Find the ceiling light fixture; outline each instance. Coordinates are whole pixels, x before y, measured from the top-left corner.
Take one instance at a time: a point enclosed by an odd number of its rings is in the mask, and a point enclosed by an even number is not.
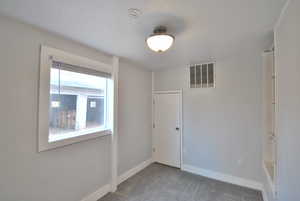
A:
[[[172,45],[175,39],[175,37],[169,34],[167,34],[167,28],[163,26],[159,26],[154,29],[153,34],[149,36],[146,40],[146,42],[149,48],[154,51],[157,52],[163,52],[169,49]]]

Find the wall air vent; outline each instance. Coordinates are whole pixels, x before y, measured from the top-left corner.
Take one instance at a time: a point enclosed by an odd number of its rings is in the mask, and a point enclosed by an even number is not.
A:
[[[190,88],[214,88],[215,86],[215,64],[214,62],[210,62],[208,63],[198,64],[194,65],[190,65]]]

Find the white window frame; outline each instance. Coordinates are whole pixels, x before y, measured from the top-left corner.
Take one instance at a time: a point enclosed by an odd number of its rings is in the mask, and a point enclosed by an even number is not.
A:
[[[113,118],[114,102],[113,100],[114,96],[114,84],[113,77],[115,77],[113,67],[113,65],[102,63],[98,61],[92,60],[85,57],[78,56],[64,51],[49,47],[45,46],[41,46],[40,65],[39,95],[38,130],[38,152],[56,148],[83,141],[107,135],[111,135],[113,131]],[[107,111],[108,117],[109,125],[107,129],[105,130],[94,132],[87,134],[64,139],[57,141],[49,142],[49,114],[50,94],[50,72],[52,65],[53,60],[77,66],[83,67],[101,72],[108,73],[112,75],[112,79],[108,79],[108,88],[110,89],[107,93],[108,99],[110,103],[107,103],[107,108],[112,111]]]

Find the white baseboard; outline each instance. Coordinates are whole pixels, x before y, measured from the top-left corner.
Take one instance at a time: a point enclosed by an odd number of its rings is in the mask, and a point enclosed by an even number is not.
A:
[[[118,184],[119,184],[131,177],[137,173],[145,168],[153,162],[153,160],[152,159],[148,159],[140,164],[124,173],[118,177]],[[112,191],[111,184],[107,184],[102,187],[98,189],[98,190],[82,199],[81,201],[96,201],[108,193]]]
[[[96,201],[111,191],[111,186],[112,185],[108,184],[106,185],[105,185],[93,193],[82,199],[81,201]]]
[[[182,165],[182,170],[185,171],[195,174],[214,179],[229,183],[254,189],[262,191],[264,201],[268,201],[267,198],[266,193],[264,189],[262,184],[258,182],[242,178],[213,171],[199,168],[194,166],[188,165]],[[153,162],[153,160],[152,159],[148,159],[137,166],[131,169],[119,176],[118,180],[118,184],[119,184],[126,180],[145,168]],[[81,200],[82,201],[96,201],[108,193],[111,192],[111,185],[107,184],[88,196]]]
[[[185,171],[199,175],[210,178],[225,182],[241,186],[257,190],[263,191],[263,187],[262,183],[255,181],[246,179],[239,177],[234,176],[221,173],[209,170],[200,168],[194,166],[188,165],[182,165],[182,170]]]
[[[122,183],[123,182],[145,168],[150,165],[153,161],[152,159],[148,159],[137,166],[131,169],[119,176],[118,180],[118,184]]]

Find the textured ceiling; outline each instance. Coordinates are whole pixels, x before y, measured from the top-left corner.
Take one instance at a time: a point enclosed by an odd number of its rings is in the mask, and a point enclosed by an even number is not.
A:
[[[9,16],[19,19],[25,22],[59,34],[110,54],[125,57],[154,70],[168,67],[179,66],[211,59],[220,59],[244,51],[255,48],[264,49],[272,39],[272,28],[286,0],[105,0],[0,0],[0,13]],[[165,25],[176,38],[173,47],[165,53],[158,53],[152,52],[146,47],[145,39],[157,25]],[[128,8],[139,8],[143,14],[137,19],[128,18]]]

